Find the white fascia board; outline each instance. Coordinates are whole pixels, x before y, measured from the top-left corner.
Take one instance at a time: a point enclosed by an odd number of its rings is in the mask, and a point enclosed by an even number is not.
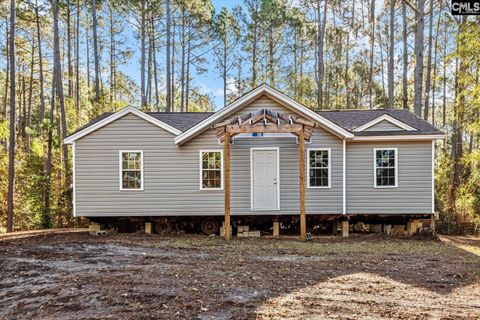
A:
[[[396,126],[402,129],[409,131],[416,131],[417,129],[408,125],[401,121],[387,114],[383,114],[383,115],[378,117],[371,121],[353,130],[354,132],[358,132],[363,131],[381,122],[382,121],[387,121]]]
[[[432,134],[434,135],[403,135],[381,136],[356,136],[351,139],[351,141],[395,141],[406,140],[404,141],[413,140],[441,140],[445,139],[445,135],[436,134]]]
[[[161,128],[175,135],[180,135],[181,131],[151,116],[133,107],[129,106],[122,109],[88,127],[64,139],[64,144],[70,144],[84,136],[130,113],[131,113]]]
[[[236,111],[242,107],[248,102],[262,94],[266,94],[280,103],[285,105],[294,111],[305,114],[313,120],[320,123],[325,127],[343,137],[352,138],[353,134],[325,118],[278,91],[265,84],[263,84],[238,99],[226,107],[179,135],[175,139],[175,144],[179,145],[187,141],[219,120],[228,115]]]

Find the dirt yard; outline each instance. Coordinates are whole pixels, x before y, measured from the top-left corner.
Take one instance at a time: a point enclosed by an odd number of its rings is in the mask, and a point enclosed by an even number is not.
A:
[[[480,319],[480,252],[480,239],[451,237],[436,241],[401,239],[383,239],[378,236],[355,236],[345,239],[338,237],[323,237],[308,243],[302,243],[289,239],[236,239],[229,244],[218,238],[198,236],[162,237],[154,235],[117,234],[104,237],[91,236],[84,232],[70,233],[60,231],[56,233],[37,235],[26,235],[16,238],[0,238],[0,319],[294,319]]]

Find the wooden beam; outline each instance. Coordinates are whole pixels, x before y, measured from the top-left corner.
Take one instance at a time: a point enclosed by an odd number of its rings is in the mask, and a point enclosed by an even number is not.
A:
[[[301,241],[306,241],[306,219],[305,196],[305,148],[304,133],[302,130],[299,134],[299,170],[300,176],[299,180],[300,186],[300,237]]]
[[[234,125],[228,125],[225,130],[231,134],[236,133],[293,133],[297,133],[303,130],[303,125],[297,124],[284,124],[279,126],[275,124],[259,125],[249,125],[243,124],[242,126]]]
[[[230,135],[227,131],[225,134],[224,147],[224,194],[225,198],[224,200],[225,212],[225,240],[228,241],[230,240]]]
[[[295,118],[297,119],[293,119],[295,124],[296,123],[303,124],[310,127],[314,127],[315,126],[315,122],[301,118]]]

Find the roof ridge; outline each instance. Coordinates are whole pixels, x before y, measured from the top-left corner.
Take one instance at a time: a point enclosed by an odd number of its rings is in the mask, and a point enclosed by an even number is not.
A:
[[[203,111],[185,112],[180,112],[182,111],[176,112],[172,112],[154,111],[148,111],[145,113],[149,114],[149,113],[166,114],[197,114],[204,113],[202,114],[211,113],[215,113],[215,111]]]
[[[380,111],[399,110],[406,110],[404,109],[393,109],[381,108],[379,109],[337,109],[323,110],[319,110],[315,111],[318,113],[323,112],[338,112],[359,111],[363,111],[361,112],[370,111]]]

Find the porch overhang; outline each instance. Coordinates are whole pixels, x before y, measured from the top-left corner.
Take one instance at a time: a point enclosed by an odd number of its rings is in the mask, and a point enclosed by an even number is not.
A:
[[[305,195],[305,140],[310,140],[315,128],[316,123],[310,120],[295,117],[265,109],[261,109],[254,113],[250,113],[225,120],[212,125],[212,128],[217,129],[217,136],[224,144],[224,191],[225,203],[224,207],[225,227],[225,240],[230,241],[230,156],[231,150],[230,145],[233,137],[239,134],[246,133],[290,133],[298,137],[299,145],[299,161],[300,213],[300,240],[306,241],[306,218]]]

